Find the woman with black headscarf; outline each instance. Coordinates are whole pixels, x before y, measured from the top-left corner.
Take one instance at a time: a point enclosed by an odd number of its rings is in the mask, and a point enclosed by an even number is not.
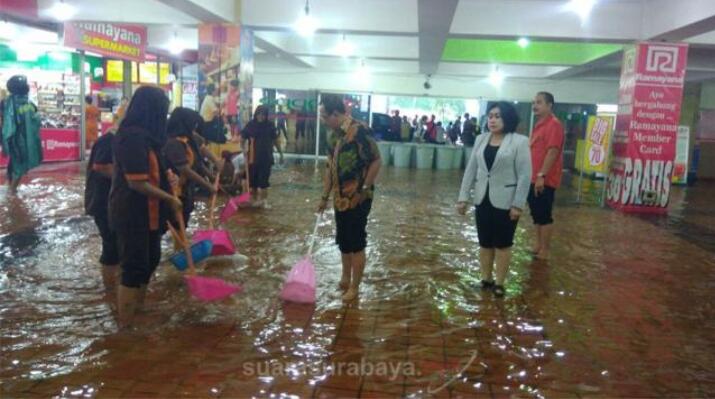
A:
[[[183,215],[185,224],[188,225],[190,216],[194,208],[194,200],[193,196],[195,184],[199,184],[208,191],[211,195],[215,194],[216,190],[212,182],[208,180],[210,176],[202,159],[200,147],[203,143],[201,137],[193,133],[199,126],[201,118],[199,113],[188,108],[176,107],[172,113],[168,121],[167,131],[168,139],[163,151],[169,166],[179,177],[180,196],[183,206]]]
[[[142,306],[147,287],[153,273],[160,261],[161,250],[160,242],[162,234],[166,231],[166,222],[172,213],[182,209],[182,203],[172,195],[162,150],[167,141],[166,124],[169,102],[163,91],[159,87],[143,86],[135,92],[113,143],[114,167],[109,203],[110,226],[116,231],[120,257],[121,281],[118,290],[118,304],[119,322],[121,327],[131,326],[136,309]]]
[[[246,125],[242,132],[243,142],[241,147],[247,150],[246,156],[249,175],[249,181],[252,198],[256,198],[257,193],[260,197],[255,205],[267,206],[267,200],[270,175],[273,162],[273,149],[276,145],[277,135],[274,124],[268,120],[268,108],[261,105],[256,108],[253,119]]]

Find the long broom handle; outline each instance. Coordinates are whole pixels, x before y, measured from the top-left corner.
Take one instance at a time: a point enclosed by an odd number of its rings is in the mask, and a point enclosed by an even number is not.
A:
[[[196,274],[195,266],[194,264],[190,246],[186,237],[185,225],[183,215],[181,210],[177,210],[175,213],[175,217],[179,225],[179,229],[178,234],[181,239],[180,242],[184,250],[186,256],[189,269],[188,272],[191,276],[192,275]],[[179,189],[178,185],[172,185],[171,189],[174,197],[178,199],[178,193]],[[168,169],[167,173],[169,176],[174,175],[172,171]]]
[[[309,247],[307,255],[309,256],[312,254],[314,245],[316,240],[317,232],[318,229],[321,216],[319,213],[316,218],[316,220]]]
[[[214,230],[214,216],[215,208],[217,197],[219,185],[220,171],[218,171],[214,183],[214,185],[216,192],[212,195],[210,203],[209,220],[209,230]]]

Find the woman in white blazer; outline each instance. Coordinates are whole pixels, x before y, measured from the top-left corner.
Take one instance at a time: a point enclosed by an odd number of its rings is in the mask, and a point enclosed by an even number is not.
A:
[[[458,211],[462,216],[466,213],[470,192],[474,186],[474,202],[476,206],[476,223],[480,247],[481,281],[482,288],[493,290],[495,295],[499,297],[505,295],[504,283],[511,257],[511,249],[517,224],[527,201],[531,175],[531,163],[528,137],[514,133],[519,122],[516,110],[510,103],[500,102],[493,105],[487,113],[489,133],[480,135],[476,141],[463,178],[457,206]],[[496,262],[496,280],[491,277]]]

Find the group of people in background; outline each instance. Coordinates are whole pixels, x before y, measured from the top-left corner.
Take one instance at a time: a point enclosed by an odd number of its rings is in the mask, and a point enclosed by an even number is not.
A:
[[[455,121],[448,123],[446,128],[441,121],[436,121],[436,117],[433,113],[430,117],[423,115],[420,119],[417,114],[410,122],[406,115],[400,116],[400,110],[394,110],[393,115],[390,119],[390,125],[385,139],[389,141],[412,142],[421,142],[435,144],[447,144],[456,145],[461,144],[470,147],[474,145],[474,140],[481,132],[476,117],[470,117],[469,113],[465,113],[463,123],[460,115]]]

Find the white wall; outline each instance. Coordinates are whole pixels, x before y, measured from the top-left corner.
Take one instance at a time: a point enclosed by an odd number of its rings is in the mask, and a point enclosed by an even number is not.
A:
[[[325,91],[358,92],[367,92],[381,94],[416,95],[420,96],[425,95],[440,97],[483,98],[491,100],[498,99],[525,101],[531,101],[535,93],[543,90],[553,92],[557,102],[584,103],[617,103],[618,93],[618,81],[563,80],[537,79],[508,79],[504,81],[501,88],[497,89],[482,78],[467,78],[431,77],[432,88],[428,90],[423,89],[424,77],[417,75],[372,75],[367,79],[360,79],[353,74],[343,73],[287,72],[261,72],[257,70],[254,76],[254,86],[259,87],[301,90],[314,89]]]

